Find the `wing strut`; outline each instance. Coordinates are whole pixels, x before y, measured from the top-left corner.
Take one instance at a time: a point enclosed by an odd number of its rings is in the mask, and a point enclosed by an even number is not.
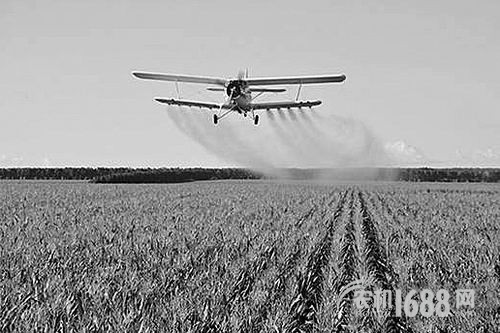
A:
[[[295,101],[297,102],[299,99],[300,93],[302,88],[302,84],[301,82],[298,88],[298,91],[297,92]]]
[[[177,94],[177,98],[180,99],[181,99],[180,91],[179,88],[178,84],[178,80],[176,80],[175,83],[176,90]]]

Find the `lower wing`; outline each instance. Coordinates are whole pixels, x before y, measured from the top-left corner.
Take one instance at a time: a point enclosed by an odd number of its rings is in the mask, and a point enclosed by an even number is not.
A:
[[[173,99],[159,98],[155,98],[156,101],[160,103],[171,105],[184,106],[195,107],[213,109],[217,109],[221,108],[221,105],[216,103],[210,103],[197,101],[183,100]],[[229,104],[223,104],[221,109],[229,109],[233,106]]]
[[[322,102],[318,100],[314,100],[316,101],[309,101],[287,102],[274,102],[252,103],[250,107],[254,110],[267,110],[269,111],[273,109],[290,108],[312,107],[320,105]]]

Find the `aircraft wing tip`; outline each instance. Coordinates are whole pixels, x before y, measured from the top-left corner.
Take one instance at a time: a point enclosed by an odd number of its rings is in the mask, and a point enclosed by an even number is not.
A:
[[[171,100],[170,100],[166,98],[159,97],[155,97],[153,100],[160,103],[166,104],[170,103]]]
[[[133,71],[131,72],[132,76],[133,76],[137,78],[142,78],[144,77],[144,73],[139,72],[135,71]]]

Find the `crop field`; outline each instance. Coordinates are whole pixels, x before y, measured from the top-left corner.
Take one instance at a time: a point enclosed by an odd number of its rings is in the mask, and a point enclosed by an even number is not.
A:
[[[315,184],[302,182],[230,181],[159,185],[100,185],[75,182],[0,181],[0,332],[353,332],[500,332],[500,184],[360,183]],[[355,304],[356,293],[347,289],[353,281],[362,281],[364,290],[382,289],[405,296],[412,290],[430,289],[435,295],[441,288],[449,292],[449,313],[445,316],[401,313],[397,314],[394,297],[387,308],[380,310],[370,298],[362,309]],[[474,306],[458,306],[455,295],[459,289],[475,290]]]

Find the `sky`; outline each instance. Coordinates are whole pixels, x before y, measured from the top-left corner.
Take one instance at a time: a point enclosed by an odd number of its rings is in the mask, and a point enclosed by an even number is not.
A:
[[[264,117],[257,129],[248,121],[227,121],[225,132],[238,137],[196,136],[196,128],[187,129],[162,106],[153,101],[154,96],[173,97],[176,91],[171,83],[136,80],[130,74],[133,70],[227,77],[233,77],[242,69],[248,68],[251,76],[280,76],[346,73],[345,84],[304,87],[303,98],[322,99],[323,105],[314,112],[348,119],[362,125],[386,149],[399,156],[399,163],[435,166],[500,166],[500,34],[500,2],[494,0],[472,1],[199,1],[74,1],[1,0],[0,8],[0,167],[21,166],[128,166],[136,167],[187,166],[243,166],[246,161],[224,153],[224,145],[237,145],[255,150],[257,146],[245,145],[245,139],[260,135],[269,144],[270,119]],[[199,86],[181,86],[181,94],[192,99],[220,101],[224,98]],[[198,115],[188,118],[194,122],[210,122],[211,113]],[[210,139],[217,140],[217,149],[202,143]],[[284,138],[279,149],[289,149]],[[293,90],[284,97],[294,98]]]

